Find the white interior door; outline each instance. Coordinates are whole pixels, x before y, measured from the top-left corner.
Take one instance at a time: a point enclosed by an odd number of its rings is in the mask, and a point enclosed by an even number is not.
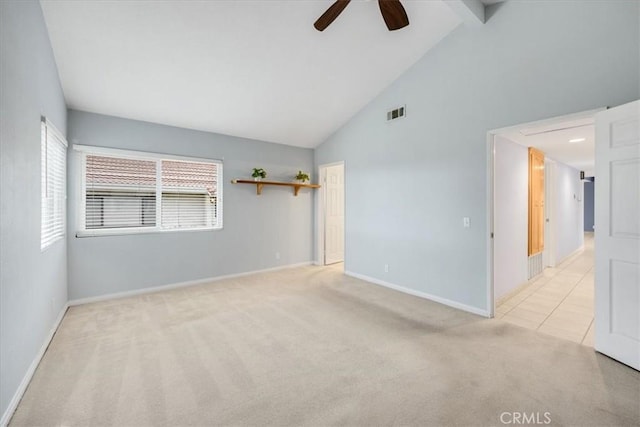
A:
[[[595,157],[596,173],[595,226],[595,349],[600,352],[640,371],[640,100],[607,110],[596,115],[596,153]]]
[[[344,261],[344,164],[326,167],[325,180],[324,184],[325,188],[325,259],[324,261],[325,265]]]

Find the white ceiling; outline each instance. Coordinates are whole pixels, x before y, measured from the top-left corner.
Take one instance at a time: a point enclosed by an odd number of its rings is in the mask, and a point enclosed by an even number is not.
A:
[[[334,0],[298,1],[283,0],[257,1],[115,1],[41,0],[67,104],[75,109],[304,147],[314,147],[334,132],[459,24],[461,19],[441,0],[403,2],[411,23],[407,28],[393,32],[387,31],[376,1],[353,1],[328,29],[321,33],[311,26]]]
[[[595,133],[593,113],[589,113],[584,116],[554,123],[548,123],[544,125],[526,126],[510,130],[500,135],[523,146],[536,148],[544,152],[545,156],[571,166],[580,171],[585,171],[586,176],[593,176],[594,172],[595,152]],[[581,142],[569,142],[571,139],[586,139]]]

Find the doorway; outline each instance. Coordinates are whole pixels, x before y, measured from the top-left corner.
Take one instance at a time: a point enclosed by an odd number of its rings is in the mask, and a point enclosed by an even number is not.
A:
[[[593,234],[584,232],[583,182],[580,172],[584,171],[586,177],[593,177],[595,172],[595,114],[604,109],[599,109],[501,129],[489,132],[491,174],[489,227],[493,234],[490,244],[490,308],[494,317],[513,324],[593,347],[594,327],[594,275]],[[533,254],[530,249],[529,223],[530,163],[527,156],[531,147],[544,153],[543,245]]]
[[[318,265],[343,265],[345,254],[345,166],[343,161],[319,166],[319,179],[322,185],[319,194],[317,230],[318,260]]]

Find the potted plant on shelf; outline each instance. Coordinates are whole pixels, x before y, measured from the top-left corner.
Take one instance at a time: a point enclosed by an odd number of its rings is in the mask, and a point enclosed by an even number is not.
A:
[[[308,174],[300,170],[299,170],[296,176],[295,177],[296,181],[300,182],[304,184],[306,182],[310,180],[310,178]]]
[[[254,179],[254,181],[259,181],[262,179],[266,178],[267,174],[265,170],[262,168],[253,168],[252,176]]]

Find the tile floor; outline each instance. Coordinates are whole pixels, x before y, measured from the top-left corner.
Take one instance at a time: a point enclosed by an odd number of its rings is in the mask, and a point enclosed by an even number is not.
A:
[[[583,251],[570,257],[555,268],[547,268],[539,275],[532,279],[526,287],[497,306],[495,318],[504,321],[588,346],[593,346],[594,280],[594,266],[593,233],[585,233],[585,247]]]

